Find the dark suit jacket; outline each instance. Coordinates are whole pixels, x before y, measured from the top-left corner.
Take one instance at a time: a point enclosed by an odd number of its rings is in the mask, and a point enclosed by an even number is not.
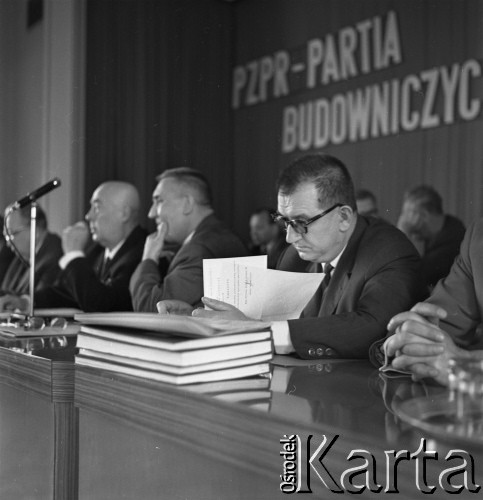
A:
[[[87,254],[85,258],[79,258],[72,260],[62,272],[56,285],[43,290],[35,294],[35,306],[39,308],[44,307],[75,307],[87,312],[129,311],[133,309],[129,289],[129,281],[134,270],[141,259],[147,232],[138,226],[130,234],[113,259],[107,271],[102,275],[101,270],[105,249],[99,245],[95,245]]]
[[[447,311],[448,315],[446,319],[440,321],[440,327],[451,335],[458,345],[471,349],[483,349],[483,340],[481,326],[483,315],[483,219],[479,219],[469,227],[461,245],[460,253],[457,257],[447,277],[438,283],[427,301],[443,308]]]
[[[58,265],[58,261],[63,255],[61,241],[58,235],[48,232],[43,242],[36,254],[35,269],[35,292],[53,284],[56,280],[61,270]],[[29,294],[29,268],[15,255],[9,265],[1,285],[1,293],[10,293],[16,295]]]
[[[208,216],[199,224],[190,240],[181,246],[169,265],[166,274],[162,273],[157,263],[149,259],[142,261],[131,278],[130,288],[135,311],[156,312],[156,305],[158,301],[169,299],[176,299],[184,301],[195,306],[200,304],[203,293],[203,274],[202,263],[203,259],[247,256],[247,250],[242,241],[212,214]]]
[[[305,317],[303,313],[300,319],[288,320],[291,338],[297,353],[304,358],[367,358],[370,345],[385,335],[387,323],[395,314],[406,310],[426,295],[426,288],[421,277],[421,261],[414,247],[398,229],[382,221],[358,216],[356,227],[334,271],[329,285],[320,303],[312,305],[311,310],[319,310],[316,317]]]
[[[455,217],[450,215],[446,215],[444,225],[440,232],[432,240],[427,243],[422,260],[423,271],[428,286],[434,287],[440,279],[446,277],[455,259],[459,252],[460,246],[465,234],[465,227],[463,223]]]
[[[6,241],[0,241],[0,289],[5,275],[7,271],[10,264],[14,257],[13,253],[5,242]]]

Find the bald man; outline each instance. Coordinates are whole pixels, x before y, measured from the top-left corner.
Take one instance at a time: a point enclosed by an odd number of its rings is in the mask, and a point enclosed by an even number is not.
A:
[[[73,307],[88,312],[131,311],[132,305],[129,289],[129,280],[141,258],[147,233],[138,225],[140,202],[138,192],[134,186],[128,183],[117,181],[102,183],[94,192],[90,201],[90,209],[85,217],[87,222],[81,221],[64,229],[62,236],[62,245],[64,253],[59,262],[62,271],[55,285],[34,294],[35,308]],[[7,296],[0,299],[0,308],[28,310],[28,297]],[[89,231],[96,245],[86,251],[90,238]]]

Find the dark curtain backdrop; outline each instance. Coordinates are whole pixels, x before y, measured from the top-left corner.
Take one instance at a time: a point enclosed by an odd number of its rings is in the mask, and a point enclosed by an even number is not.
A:
[[[105,180],[116,179],[132,182],[139,188],[143,202],[143,212],[148,213],[155,176],[165,169],[180,166],[191,166],[204,172],[212,184],[217,212],[229,222],[233,211],[232,141],[229,103],[230,91],[232,20],[233,11],[228,3],[216,0],[87,0],[86,92],[86,206],[95,187]]]

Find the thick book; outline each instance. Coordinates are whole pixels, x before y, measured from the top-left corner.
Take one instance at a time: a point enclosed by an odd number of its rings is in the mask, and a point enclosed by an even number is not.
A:
[[[163,315],[152,313],[126,312],[116,312],[112,313],[86,313],[76,314],[74,319],[84,325],[129,328],[157,332],[162,332],[185,337],[211,337],[266,330],[270,329],[270,323],[252,320],[232,320],[201,318],[189,316]]]
[[[178,375],[124,365],[98,359],[87,358],[80,355],[76,357],[76,365],[86,366],[94,368],[128,375],[178,385],[190,384],[220,380],[224,380],[240,378],[264,374],[269,372],[270,368],[269,362],[246,365],[233,368],[214,370],[182,375]]]
[[[214,338],[184,339],[180,337],[166,335],[160,336],[149,336],[132,333],[122,333],[118,331],[95,329],[91,327],[82,326],[77,339],[77,348],[82,349],[88,349],[92,351],[163,364],[178,366],[190,366],[258,355],[272,353],[271,331],[247,333]]]
[[[217,361],[200,364],[184,366],[179,366],[150,361],[123,356],[81,348],[78,355],[82,357],[112,362],[121,365],[125,365],[149,370],[160,371],[177,375],[183,375],[205,371],[209,371],[232,368],[245,365],[269,362],[272,357],[271,353],[257,355],[227,360]]]
[[[164,332],[150,332],[128,328],[110,328],[106,327],[102,328],[92,326],[82,325],[80,329],[81,342],[87,341],[82,337],[89,336],[93,336],[118,342],[173,351],[181,351],[251,342],[263,340],[267,340],[271,338],[271,332],[268,330],[210,337],[188,338]]]

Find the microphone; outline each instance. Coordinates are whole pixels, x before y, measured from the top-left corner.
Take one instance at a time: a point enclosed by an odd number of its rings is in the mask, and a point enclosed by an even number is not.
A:
[[[22,208],[27,205],[28,205],[61,185],[61,182],[59,178],[55,178],[38,188],[28,194],[17,201],[12,205],[12,210],[17,210]]]

